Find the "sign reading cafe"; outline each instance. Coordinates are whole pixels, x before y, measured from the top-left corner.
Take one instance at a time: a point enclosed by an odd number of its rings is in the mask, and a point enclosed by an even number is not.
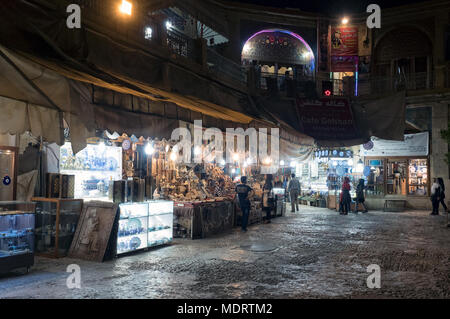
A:
[[[384,140],[374,137],[371,138],[371,141],[361,146],[361,152],[362,156],[380,156],[384,157],[407,156],[428,156],[429,152],[429,132],[422,132],[424,133],[412,134],[408,134],[404,136],[404,141],[396,141]]]

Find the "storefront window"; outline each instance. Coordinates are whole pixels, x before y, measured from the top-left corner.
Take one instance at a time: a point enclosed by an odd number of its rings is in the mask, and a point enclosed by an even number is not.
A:
[[[384,195],[384,160],[380,159],[370,159],[366,161],[366,166],[370,167],[370,173],[367,177],[367,195]]]
[[[408,195],[415,195],[424,196],[428,194],[428,167],[426,159],[414,159],[409,161],[409,186]]]
[[[386,193],[390,195],[407,195],[407,174],[408,160],[388,160],[387,165],[387,178]]]

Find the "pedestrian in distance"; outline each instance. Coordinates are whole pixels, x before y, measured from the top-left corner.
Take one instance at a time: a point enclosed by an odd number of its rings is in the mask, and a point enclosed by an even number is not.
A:
[[[364,209],[363,213],[367,213],[368,211],[367,207],[365,203],[365,199],[364,192],[365,188],[366,188],[364,184],[365,183],[364,179],[360,179],[358,185],[357,184],[356,194],[355,213],[358,213],[358,207],[360,202],[363,205]]]
[[[343,212],[340,214],[344,215],[348,215],[348,213],[351,209],[351,199],[350,192],[351,188],[350,184],[350,180],[348,177],[344,177],[344,182],[342,186],[342,196]]]
[[[448,209],[446,204],[445,203],[445,185],[443,179],[444,178],[439,177],[438,179],[438,183],[440,187],[439,203],[442,204],[443,207],[445,212],[448,212]],[[440,207],[438,203],[438,212]]]
[[[271,223],[271,213],[274,207],[274,203],[273,184],[273,176],[269,173],[266,177],[265,183],[263,187],[263,204],[262,202],[263,209],[266,213],[266,223]]]
[[[242,231],[246,232],[247,230],[248,220],[251,206],[250,202],[250,198],[253,197],[254,193],[253,189],[249,186],[247,184],[247,177],[242,175],[241,180],[241,184],[237,185],[235,190],[237,194],[239,202],[239,205],[242,212]]]
[[[433,182],[431,189],[431,195],[432,207],[433,207],[431,215],[439,215],[439,209],[440,197],[441,191],[440,186],[436,178],[435,179],[434,177]]]
[[[290,194],[291,204],[291,212],[295,213],[293,212],[299,211],[298,197],[299,197],[301,190],[301,188],[299,180],[297,179],[295,174],[292,174],[292,178],[290,182],[289,181],[288,192]]]

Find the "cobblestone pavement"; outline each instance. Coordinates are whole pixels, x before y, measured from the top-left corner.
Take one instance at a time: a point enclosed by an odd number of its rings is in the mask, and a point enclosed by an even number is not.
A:
[[[17,272],[0,277],[0,298],[450,298],[450,228],[446,228],[445,216],[429,216],[428,212],[419,211],[400,213],[371,212],[364,214],[341,216],[330,210],[303,206],[300,213],[276,219],[270,224],[251,226],[246,234],[236,229],[230,233],[202,240],[176,240],[172,245],[136,254],[100,264],[64,258],[59,260],[36,258],[36,264],[28,275]],[[66,266],[75,263],[81,266],[82,289],[69,290],[66,286]],[[381,289],[367,289],[367,265],[378,264],[381,268]]]

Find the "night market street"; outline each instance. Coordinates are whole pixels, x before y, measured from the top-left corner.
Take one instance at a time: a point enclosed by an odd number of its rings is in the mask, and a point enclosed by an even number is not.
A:
[[[419,211],[399,213],[371,212],[342,216],[328,209],[301,206],[301,213],[275,219],[269,224],[260,224],[249,227],[248,233],[243,233],[236,227],[231,233],[201,240],[176,239],[173,244],[146,252],[124,257],[100,264],[70,259],[53,260],[37,257],[36,262],[29,275],[22,275],[19,269],[14,275],[0,276],[0,298],[256,298],[450,298],[450,235],[445,216],[430,216],[428,211]],[[81,266],[81,289],[67,289],[66,282],[69,275],[66,271],[67,266],[74,263]],[[372,264],[378,264],[381,268],[381,289],[368,289],[366,282],[368,276],[367,267]]]

